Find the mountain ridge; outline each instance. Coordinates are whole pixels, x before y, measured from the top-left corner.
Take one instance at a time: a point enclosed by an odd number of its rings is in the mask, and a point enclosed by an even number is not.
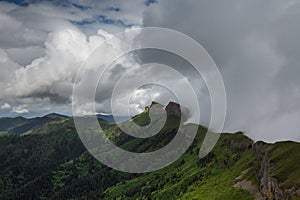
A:
[[[268,144],[260,141],[254,142],[241,132],[233,133],[222,133],[220,138],[213,150],[205,157],[199,160],[198,153],[206,133],[207,129],[199,125],[188,124],[184,127],[198,127],[198,133],[193,143],[182,157],[170,165],[160,170],[145,174],[132,174],[120,172],[106,167],[92,157],[83,146],[78,136],[74,125],[73,118],[67,118],[62,120],[52,121],[33,128],[30,134],[20,136],[16,135],[8,135],[0,137],[0,199],[7,199],[104,199],[246,199],[255,199],[254,195],[244,187],[234,187],[238,183],[243,181],[250,183],[259,193],[263,199],[299,199],[300,177],[300,172],[296,164],[300,163],[299,156],[300,144],[295,142],[280,142],[273,144]],[[169,115],[166,125],[157,135],[147,139],[135,138],[124,133],[114,124],[99,119],[99,123],[105,127],[105,135],[115,144],[124,149],[135,152],[149,152],[154,151],[169,143],[177,132],[178,122],[178,117]],[[145,111],[134,117],[133,121],[141,125],[149,124],[149,112]]]

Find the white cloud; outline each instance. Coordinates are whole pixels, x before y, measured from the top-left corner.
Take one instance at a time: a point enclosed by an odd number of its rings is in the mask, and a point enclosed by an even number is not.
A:
[[[14,112],[19,113],[26,110],[37,103],[35,101],[40,99],[55,106],[55,104],[63,104],[69,108],[76,73],[80,65],[89,55],[95,47],[104,42],[113,35],[101,30],[99,30],[97,35],[87,37],[80,31],[69,29],[65,29],[67,30],[50,33],[45,43],[45,55],[36,59],[29,65],[22,67],[12,61],[3,50],[1,56],[3,62],[1,66],[3,73],[0,80],[2,81],[0,87],[3,92],[0,101],[11,99],[11,105],[17,105],[21,103],[26,103],[27,107],[14,106]],[[97,63],[96,68],[87,66],[84,70],[89,74],[81,79],[88,81],[82,85],[83,89],[83,93],[89,89],[89,85],[93,80],[97,80],[97,75],[93,70],[106,67],[107,61],[122,53],[123,46],[122,41],[126,45],[126,41],[114,40],[103,44],[98,56],[92,61]],[[99,105],[109,97],[109,94],[112,90],[115,78],[109,78],[114,76],[114,73],[107,73],[105,79],[104,87],[99,96]],[[126,68],[126,65],[132,65],[134,61],[129,59],[117,62],[117,64]],[[91,111],[88,101],[86,105],[82,105],[81,113],[87,113]],[[99,108],[103,110],[109,111],[109,109],[100,106]],[[28,101],[24,101],[24,99],[32,99]],[[82,84],[80,82],[76,84]]]
[[[7,53],[8,57],[15,61],[17,63],[24,66],[31,64],[31,62],[37,58],[44,56],[45,52],[45,48],[42,46],[26,46],[28,47],[13,48],[5,49],[6,53]]]
[[[7,103],[4,103],[1,107],[2,110],[10,110],[11,109],[11,105]]]
[[[88,39],[92,41],[88,41],[85,35],[77,31],[71,29],[48,34],[48,38],[45,43],[45,56],[35,59],[31,64],[26,66],[23,68],[19,68],[14,72],[15,76],[13,81],[15,83],[11,85],[11,93],[7,95],[15,95],[19,97],[44,94],[49,94],[58,95],[64,98],[69,98],[72,87],[72,81],[73,81],[78,68],[80,64],[89,54],[94,46],[103,40],[103,36],[94,36]],[[69,88],[66,90],[62,88]]]
[[[41,2],[30,4],[26,7],[21,7],[11,3],[0,2],[0,86],[1,92],[0,105],[9,104],[15,113],[24,113],[34,110],[43,112],[56,111],[70,112],[70,98],[75,77],[79,65],[90,53],[92,49],[114,33],[124,30],[126,25],[142,23],[146,26],[160,26],[174,29],[182,32],[192,37],[202,44],[211,55],[217,64],[223,76],[227,91],[228,103],[228,116],[226,124],[226,130],[233,131],[239,130],[246,131],[251,137],[268,141],[287,139],[300,140],[297,128],[296,116],[300,116],[300,83],[299,79],[300,47],[297,42],[300,34],[299,21],[300,2],[292,0],[283,1],[277,0],[267,3],[259,0],[197,1],[164,0],[150,6],[142,17],[145,7],[144,1],[87,1],[75,0],[65,5],[55,5],[50,2]],[[109,97],[116,81],[131,65],[139,65],[129,55],[107,74],[102,85],[102,89],[97,94],[97,102],[96,106],[98,111],[111,112]],[[131,96],[133,113],[143,110],[143,104],[148,104],[153,100],[168,101],[170,95],[166,91],[150,88],[140,88],[134,91],[124,90],[120,96],[119,107],[121,111],[128,108],[125,102],[126,97]],[[202,82],[194,79],[192,72],[186,71],[193,83],[199,87],[199,96],[201,100],[201,117],[207,123],[209,116],[209,102]],[[100,67],[105,65],[106,60],[123,51],[119,40],[112,43],[104,45],[98,61]],[[164,56],[156,55],[157,60],[163,60],[184,72],[185,63],[171,60],[166,61]],[[91,81],[98,79],[92,68],[87,68],[88,76],[82,78]],[[88,102],[80,108],[83,114],[88,114],[93,105]],[[147,74],[161,79],[166,78],[163,74],[148,70]],[[82,93],[91,86],[87,84],[82,86]],[[105,17],[106,23],[98,19],[99,15]],[[177,84],[178,80],[169,79],[170,83]],[[121,8],[114,11],[110,8]],[[142,76],[144,71],[138,75]],[[127,87],[131,86],[129,81]],[[71,4],[76,3],[77,7]]]
[[[18,105],[27,105],[26,109],[39,112],[45,112],[45,107],[50,108],[47,110],[56,110],[70,113],[70,97],[72,92],[73,82],[79,65],[89,54],[91,50],[100,43],[104,41],[106,37],[113,33],[119,32],[125,29],[126,25],[141,24],[141,16],[144,9],[146,7],[143,1],[129,5],[120,1],[103,1],[99,2],[91,1],[77,1],[73,0],[66,3],[58,4],[50,2],[34,2],[24,7],[6,2],[0,2],[0,68],[1,72],[0,77],[0,86],[1,92],[0,103],[7,102],[18,110]],[[103,57],[108,56],[111,49],[113,48],[121,50],[119,44],[112,44],[105,47]],[[102,21],[96,18],[102,16],[108,21]],[[93,23],[84,23],[85,20],[94,20]],[[8,113],[1,112],[1,116]],[[114,12],[112,8],[118,9]],[[132,12],[135,10],[139,12]]]
[[[20,105],[12,108],[14,109],[12,110],[14,113],[21,114],[28,113],[29,112],[27,108],[27,105]]]
[[[126,26],[141,25],[142,14],[146,6],[143,1],[130,1],[125,2],[116,0],[104,1],[88,1],[78,2],[74,0],[62,3],[39,1],[31,3],[27,6],[17,6],[16,4],[5,2],[0,2],[0,47],[9,53],[10,57],[22,65],[28,65],[36,58],[44,54],[44,43],[50,32],[56,32],[68,29],[79,31],[83,31],[88,37],[95,34],[99,28],[110,33],[117,33],[123,31]]]

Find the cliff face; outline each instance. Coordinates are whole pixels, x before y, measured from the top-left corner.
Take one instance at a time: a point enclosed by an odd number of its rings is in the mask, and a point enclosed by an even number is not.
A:
[[[169,103],[165,108],[165,110],[168,116],[174,116],[180,118],[181,116],[181,106],[178,104],[174,102],[169,102]],[[163,108],[164,107],[160,104],[155,102],[152,102],[152,104],[148,106],[145,107],[146,112],[147,111],[150,111],[150,108],[154,113],[158,114],[162,114]]]
[[[258,170],[256,175],[260,185],[259,184],[259,189],[263,196],[267,198],[268,199],[282,200],[286,200],[295,199],[295,198],[300,196],[300,189],[293,186],[292,188],[286,189],[282,189],[278,180],[274,176],[274,165],[271,163],[270,158],[270,154],[266,147],[268,145],[262,142],[258,142],[253,145],[253,152],[257,157],[259,163],[259,170]]]
[[[272,165],[271,165],[269,157],[267,153],[265,153],[261,160],[261,164],[260,168],[258,172],[258,177],[260,181],[260,190],[263,195],[269,199],[283,199],[283,192],[280,188],[278,182],[278,181],[276,178],[272,177]]]
[[[179,104],[172,102],[170,102],[166,107],[165,109],[168,115],[170,116],[181,117],[181,109]]]
[[[238,133],[233,137],[228,137],[223,140],[223,144],[236,154],[240,154],[248,150],[252,151],[256,158],[249,170],[250,176],[256,178],[258,185],[251,185],[251,181],[240,179],[236,186],[249,191],[250,187],[250,193],[253,194],[261,200],[291,200],[300,197],[300,189],[299,187],[300,183],[299,178],[295,179],[290,177],[295,175],[292,174],[300,174],[293,166],[298,165],[292,162],[299,163],[299,144],[283,143],[268,144],[263,142],[259,142],[253,143],[252,139],[245,139],[242,133]],[[183,113],[179,104],[171,102],[164,108],[168,116],[174,116],[180,118]],[[208,156],[200,160],[200,166],[204,166],[216,157],[211,152]],[[150,106],[146,107],[146,110],[154,109],[151,111],[158,114],[164,110],[163,106],[154,107],[155,103]],[[293,180],[288,184],[284,184],[285,180]],[[286,159],[287,155],[291,155],[292,158]],[[278,169],[286,174],[278,173]],[[275,155],[276,159],[273,159]],[[256,190],[252,189],[256,187]]]

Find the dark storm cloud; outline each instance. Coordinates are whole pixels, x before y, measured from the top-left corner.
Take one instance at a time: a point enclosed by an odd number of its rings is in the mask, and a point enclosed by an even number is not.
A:
[[[300,28],[300,2],[296,0],[270,0],[266,1],[256,0],[217,0],[205,1],[201,0],[121,1],[87,1],[75,0],[66,2],[56,1],[51,2],[39,1],[16,1],[16,3],[0,2],[0,87],[1,91],[0,104],[0,115],[11,115],[14,111],[19,113],[36,110],[40,113],[52,111],[70,112],[70,97],[78,66],[90,53],[93,48],[110,37],[110,33],[116,33],[131,25],[158,26],[174,29],[183,32],[198,41],[210,54],[221,71],[227,92],[228,102],[228,112],[225,130],[243,130],[253,138],[271,141],[291,139],[299,141],[300,101],[300,46],[299,42]],[[172,66],[184,74],[199,90],[197,94],[200,102],[202,122],[207,125],[210,114],[209,98],[206,87],[185,60],[175,58],[171,55],[148,51],[140,54],[139,63],[130,60],[122,61],[108,73],[102,90],[97,93],[96,97],[98,101],[96,106],[99,111],[110,112],[110,97],[115,81],[131,66],[154,61]],[[135,112],[143,110],[143,106],[156,98],[168,102],[170,95],[162,90],[150,88],[138,88],[132,94],[125,90],[120,96],[130,95]],[[115,52],[122,53],[122,47],[116,42],[103,47],[103,58],[113,57]],[[146,75],[163,79],[170,78],[150,69],[141,68],[130,77]],[[93,69],[87,69],[91,75],[85,78],[92,81],[96,79]],[[87,115],[91,104],[82,105],[82,113]],[[125,99],[120,98],[120,110],[126,108]],[[90,86],[87,84],[82,86],[82,93]],[[179,81],[170,79],[170,83],[175,84]],[[105,59],[98,65],[105,65]],[[130,87],[130,81],[123,86]],[[141,16],[145,9],[144,17]]]
[[[212,1],[200,1],[192,0],[182,1],[178,0],[172,1],[167,0],[151,6],[144,14],[144,26],[160,26],[180,31],[192,37],[205,47],[217,64],[223,76],[228,98],[228,108],[226,130],[243,130],[253,138],[271,141],[286,139],[300,140],[298,120],[300,120],[300,66],[300,47],[299,43],[300,27],[299,23],[300,15],[300,2],[294,0],[284,1],[276,0],[272,1],[246,0]]]

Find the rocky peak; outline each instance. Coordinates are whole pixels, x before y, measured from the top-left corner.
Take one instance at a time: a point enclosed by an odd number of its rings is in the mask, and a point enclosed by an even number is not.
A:
[[[181,110],[180,105],[174,102],[170,102],[166,107],[165,109],[167,113],[167,115],[171,116],[180,117],[181,117]]]
[[[181,115],[181,108],[179,104],[174,102],[169,102],[169,103],[165,108],[165,110],[168,116],[172,116],[179,117],[180,119]],[[147,111],[150,111],[151,107],[153,109],[154,106],[155,110],[154,112],[159,113],[161,113],[162,112],[158,112],[163,110],[163,106],[160,104],[156,102],[152,102],[152,104],[148,106],[145,107],[146,112]]]

